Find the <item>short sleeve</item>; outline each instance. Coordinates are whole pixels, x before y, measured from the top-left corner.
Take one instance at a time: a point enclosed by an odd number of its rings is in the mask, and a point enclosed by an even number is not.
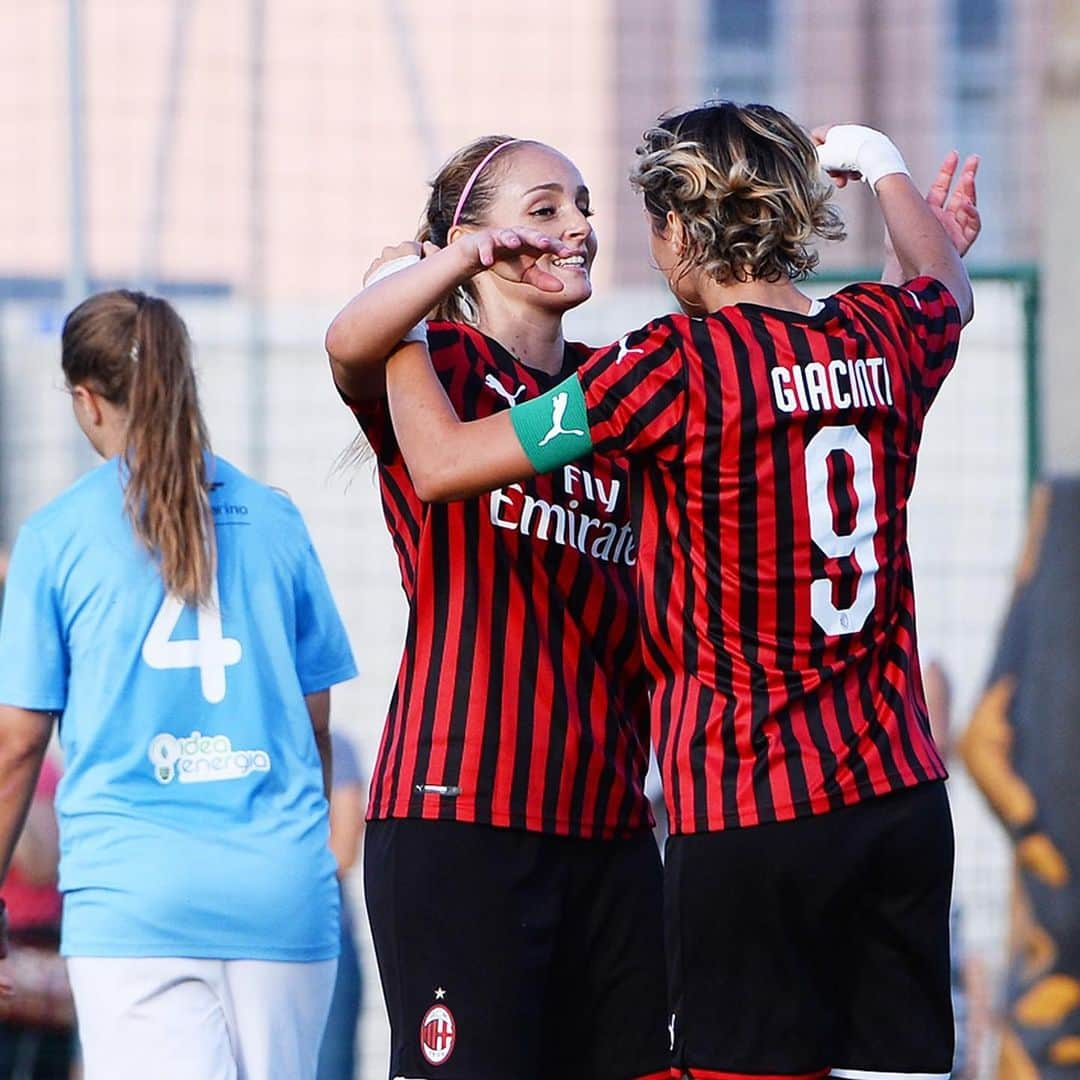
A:
[[[54,563],[38,533],[24,527],[20,532],[13,550],[6,582],[2,618],[0,622],[0,703],[34,711],[62,712],[66,704],[69,670],[69,657],[59,598],[53,576]]]
[[[687,394],[684,353],[680,336],[670,316],[629,334],[613,345],[595,351],[578,371],[579,379],[584,393],[590,434],[595,453],[629,456],[646,452],[658,453],[676,448],[683,439],[687,409]]]
[[[358,401],[350,397],[335,383],[335,388],[344,404],[350,409],[358,423],[366,440],[378,458],[382,459],[396,452],[397,445],[390,417],[388,403],[385,397],[375,398],[365,401]]]
[[[961,329],[961,322],[958,304],[947,288],[934,278],[923,276],[905,283],[899,290],[899,301],[912,336],[911,347],[911,373],[915,387],[923,402],[924,408],[928,409],[956,361]]]
[[[355,677],[357,671],[347,635],[318,557],[305,529],[306,546],[295,573],[296,651],[296,668],[302,691],[305,695],[324,690]]]

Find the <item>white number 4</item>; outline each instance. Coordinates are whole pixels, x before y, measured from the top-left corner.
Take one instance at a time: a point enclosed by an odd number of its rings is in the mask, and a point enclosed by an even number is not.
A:
[[[199,668],[202,693],[207,702],[216,704],[224,699],[226,691],[226,668],[239,662],[242,656],[242,648],[239,640],[223,637],[218,588],[216,581],[213,585],[209,607],[200,607],[197,614],[197,638],[173,641],[171,637],[185,609],[184,601],[167,594],[152,624],[142,647],[142,658],[150,667],[160,670]]]

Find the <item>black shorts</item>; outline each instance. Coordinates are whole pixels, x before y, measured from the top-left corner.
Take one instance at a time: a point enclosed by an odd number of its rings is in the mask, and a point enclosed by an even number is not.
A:
[[[674,1015],[674,1064],[697,1080],[728,1080],[733,1077],[868,1077],[872,1074],[913,1073],[947,1077],[952,1065],[954,1033],[950,993],[949,917],[953,863],[953,829],[944,783],[932,782],[816,817],[720,832],[671,837],[667,842],[665,900],[670,999]]]
[[[390,1076],[418,1080],[667,1080],[670,1072],[663,948],[661,863],[651,832],[624,840],[579,840],[457,822],[391,820],[371,822],[366,832],[364,862],[366,900],[391,1028]]]

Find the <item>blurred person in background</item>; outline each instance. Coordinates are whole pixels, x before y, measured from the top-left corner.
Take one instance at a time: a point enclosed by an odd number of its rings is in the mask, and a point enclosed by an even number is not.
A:
[[[338,888],[328,843],[329,687],[356,674],[347,638],[301,516],[288,498],[252,480],[212,453],[199,403],[186,326],[166,300],[120,289],[92,296],[70,312],[63,326],[61,363],[77,424],[104,461],[22,525],[12,554],[0,631],[0,876],[7,872],[56,718],[66,766],[56,799],[60,827],[61,951],[66,957],[77,1010],[86,1080],[311,1080],[329,1006],[339,945]],[[0,961],[0,983],[11,989],[10,961]]]
[[[4,919],[6,923],[9,969],[17,967],[18,977],[12,994],[0,996],[0,1078],[6,1080],[49,1080],[68,1076],[74,1056],[74,1011],[67,976],[58,952],[62,901],[56,885],[59,856],[59,840],[53,800],[61,772],[48,755],[43,762],[22,833],[13,853],[11,867],[0,894],[0,958],[3,954]],[[0,548],[0,611],[10,555]]]
[[[1004,1003],[998,1077],[1003,1080],[1076,1080],[1080,1069],[1080,727],[1080,478],[1058,478],[1040,484],[1033,494],[1027,537],[1016,571],[1014,591],[985,688],[959,746],[968,771],[1013,840],[1016,861],[1010,963]]]
[[[330,799],[330,847],[335,857],[341,893],[340,910],[341,945],[332,999],[318,1062],[317,1080],[354,1080],[358,1056],[357,1027],[362,1005],[362,970],[357,947],[352,905],[347,878],[359,855],[363,827],[365,786],[353,742],[335,729],[331,734],[332,746],[333,784]]]
[[[979,1075],[980,1052],[989,1028],[989,1006],[984,969],[978,957],[966,946],[963,908],[954,891],[950,927],[951,981],[956,1040],[953,1074],[959,1080],[972,1080]],[[933,659],[922,670],[927,707],[933,738],[947,766],[951,767],[954,745],[952,739],[952,685],[941,660]]]
[[[6,908],[8,931],[8,969],[12,972],[14,985],[11,996],[0,997],[0,1078],[7,1080],[55,1080],[68,1077],[74,1057],[74,1007],[63,961],[59,954],[61,898],[56,886],[60,847],[53,802],[61,771],[49,756],[44,759],[23,830],[15,849],[9,871],[0,894]]]

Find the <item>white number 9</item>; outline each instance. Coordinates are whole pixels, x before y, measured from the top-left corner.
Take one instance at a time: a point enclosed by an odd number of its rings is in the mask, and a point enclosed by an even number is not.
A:
[[[856,633],[863,628],[875,605],[875,575],[878,567],[874,546],[876,518],[872,449],[868,440],[852,425],[824,427],[808,442],[805,453],[805,474],[812,539],[828,559],[846,558],[853,555],[861,572],[857,583],[855,599],[849,608],[839,610],[833,602],[833,581],[828,577],[814,581],[811,586],[811,613],[814,620],[826,634],[837,636]],[[829,490],[828,456],[835,451],[843,452],[854,463],[853,484],[857,502],[854,530],[846,536],[837,533]]]

